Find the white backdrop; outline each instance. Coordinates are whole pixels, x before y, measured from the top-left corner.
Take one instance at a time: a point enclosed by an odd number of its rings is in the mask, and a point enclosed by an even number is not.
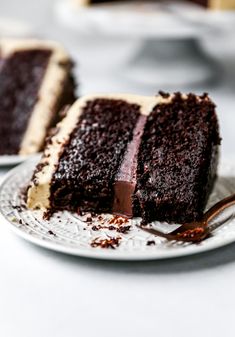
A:
[[[130,263],[104,262],[66,256],[38,248],[23,241],[10,232],[4,224],[0,222],[0,337],[34,337],[117,336],[159,336],[196,337],[200,336],[227,337],[234,336],[235,266],[235,244],[216,251],[196,256],[165,261]],[[127,91],[135,93],[152,94],[163,88],[151,89],[128,83],[115,75],[138,45],[139,41],[115,39],[105,40],[93,37],[79,37],[60,26],[53,16],[53,1],[47,0],[34,1],[30,0],[0,0],[0,18],[13,18],[25,21],[36,35],[57,39],[65,44],[80,65],[76,68],[81,94],[93,91]],[[197,92],[208,91],[217,103],[223,139],[222,156],[233,156],[235,140],[235,36],[231,36],[205,38],[202,42],[206,49],[220,62],[222,69],[217,82],[195,88],[187,88]],[[176,87],[170,90],[181,90]]]

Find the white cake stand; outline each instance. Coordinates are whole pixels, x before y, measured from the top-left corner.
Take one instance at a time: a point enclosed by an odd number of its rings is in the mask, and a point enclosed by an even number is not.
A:
[[[60,22],[80,34],[92,35],[94,34],[107,37],[120,37],[137,39],[141,40],[141,47],[127,62],[124,73],[126,78],[136,83],[163,88],[171,86],[191,86],[211,81],[218,72],[218,65],[203,49],[200,44],[200,39],[211,34],[222,34],[235,27],[235,17],[234,13],[207,11],[199,7],[182,2],[165,2],[161,4],[149,1],[139,2],[99,5],[87,7],[81,7],[76,4],[76,0],[64,0],[57,3],[56,12]]]

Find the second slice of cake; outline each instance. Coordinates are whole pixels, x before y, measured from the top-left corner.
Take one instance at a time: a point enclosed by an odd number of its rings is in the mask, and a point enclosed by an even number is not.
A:
[[[74,103],[75,98],[75,86],[72,74],[72,62],[68,54],[61,45],[55,42],[33,39],[0,39],[0,136],[1,140],[0,145],[0,155],[8,155],[17,154],[28,155],[42,150],[48,130],[59,120],[58,116],[59,112],[65,105]]]
[[[215,179],[216,175],[218,152],[218,146],[220,142],[215,106],[207,95],[197,96],[192,94],[184,95],[178,93],[173,95],[163,94],[151,97],[128,95],[99,95],[87,96],[80,99],[71,107],[63,121],[58,125],[56,134],[50,139],[41,161],[36,169],[27,193],[27,203],[29,208],[39,208],[51,213],[59,210],[86,211],[98,213],[107,212],[129,217],[142,216],[144,222],[159,220],[171,222],[183,222],[199,219],[202,214]]]

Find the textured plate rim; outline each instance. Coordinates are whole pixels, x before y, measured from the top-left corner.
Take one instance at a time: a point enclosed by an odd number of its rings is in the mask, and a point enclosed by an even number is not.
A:
[[[69,247],[46,241],[36,238],[29,234],[22,231],[11,223],[1,214],[0,214],[4,221],[2,222],[7,222],[11,229],[11,231],[21,238],[30,243],[42,248],[59,253],[65,254],[78,257],[89,258],[100,260],[127,261],[142,261],[159,260],[172,259],[194,255],[212,251],[226,246],[234,242],[235,238],[234,236],[224,240],[220,242],[197,247],[193,246],[174,249],[158,252],[160,251],[153,251],[148,253],[150,254],[145,253],[141,254],[136,252],[127,254],[118,252],[114,250],[96,249],[93,251],[84,249],[74,248]]]
[[[99,248],[93,250],[89,250],[85,248],[73,247],[67,246],[50,241],[43,240],[25,232],[16,226],[3,214],[0,205],[0,214],[3,221],[17,235],[27,241],[40,247],[61,253],[82,257],[105,260],[130,261],[156,260],[169,259],[198,254],[220,248],[235,242],[235,233],[232,233],[231,236],[224,238],[218,241],[210,241],[205,245],[195,244],[185,247],[169,248],[169,250],[154,250],[147,252],[122,252],[115,250],[108,250]],[[22,168],[30,164],[30,162],[34,162],[38,161],[40,157],[39,155],[35,155],[20,165],[10,170],[3,178],[0,185],[0,192],[7,183],[9,178],[20,172]],[[231,163],[230,159],[223,162],[225,165]]]

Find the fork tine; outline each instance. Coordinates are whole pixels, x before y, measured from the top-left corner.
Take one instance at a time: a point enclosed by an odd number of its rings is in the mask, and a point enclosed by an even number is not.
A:
[[[204,228],[200,227],[192,229],[185,230],[181,232],[179,232],[173,231],[177,233],[172,235],[172,233],[166,234],[159,231],[155,229],[141,226],[137,224],[137,227],[153,235],[154,235],[165,238],[170,241],[174,241],[191,242],[199,242],[206,238],[210,233],[210,232],[209,228]]]

